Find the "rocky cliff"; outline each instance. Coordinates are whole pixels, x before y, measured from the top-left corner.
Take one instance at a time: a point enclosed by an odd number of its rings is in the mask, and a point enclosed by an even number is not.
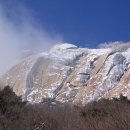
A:
[[[37,103],[39,102],[43,102],[47,100],[54,100],[60,102],[70,102],[77,105],[84,105],[92,101],[97,100],[101,98],[109,98],[118,97],[122,94],[130,99],[130,49],[126,49],[122,51],[113,51],[112,48],[94,49],[83,48],[79,48],[74,45],[66,43],[54,46],[49,52],[36,54],[25,58],[18,64],[13,67],[7,72],[1,76],[0,81],[4,86],[8,85],[12,87],[14,92],[18,95],[22,95],[23,100],[28,100],[28,101]]]

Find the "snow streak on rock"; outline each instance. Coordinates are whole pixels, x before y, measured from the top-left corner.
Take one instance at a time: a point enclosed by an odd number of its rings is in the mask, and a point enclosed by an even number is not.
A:
[[[63,43],[65,44],[60,44],[53,47],[50,51],[46,53],[42,53],[30,56],[24,59],[17,65],[12,68],[6,73],[1,77],[0,82],[4,85],[10,85],[16,93],[18,95],[22,95],[23,100],[27,100],[33,103],[44,102],[48,101],[69,102],[79,105],[84,105],[89,102],[103,98],[101,97],[108,98],[118,97],[122,94],[130,98],[130,67],[130,49],[124,52],[112,52],[111,49],[95,49],[79,48],[73,44]]]

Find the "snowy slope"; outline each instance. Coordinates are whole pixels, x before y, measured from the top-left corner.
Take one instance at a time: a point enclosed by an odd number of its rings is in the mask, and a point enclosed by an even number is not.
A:
[[[3,85],[10,85],[16,93],[18,95],[22,95],[23,100],[27,100],[33,103],[34,102],[38,103],[39,102],[43,102],[49,100],[55,100],[61,102],[70,102],[75,104],[79,104],[83,105],[94,100],[97,100],[103,97],[108,98],[119,97],[121,93],[126,96],[130,97],[130,48],[126,51],[122,52],[114,52],[110,49],[96,49],[80,48],[71,44],[65,43],[63,44],[55,45],[49,52],[45,53],[41,53],[28,57],[24,59],[18,64],[10,69],[8,72],[1,76],[0,81]]]

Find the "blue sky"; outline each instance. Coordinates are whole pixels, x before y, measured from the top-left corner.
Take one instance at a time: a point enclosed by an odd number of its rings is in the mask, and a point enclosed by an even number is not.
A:
[[[41,25],[49,31],[51,31],[62,35],[65,41],[68,42],[78,44],[81,46],[84,46],[95,47],[97,44],[110,41],[130,41],[130,0],[22,0],[22,1],[26,6],[32,10]]]
[[[0,72],[4,70],[4,71],[12,65],[18,62],[22,55],[26,52],[41,52],[48,51],[51,47],[60,42],[66,42],[78,45],[78,46],[83,47],[96,48],[98,44],[106,42],[119,41],[130,41],[130,0],[0,0],[0,60],[2,61],[0,65]]]
[[[6,5],[6,12],[8,9],[9,15],[12,10],[16,11],[15,12],[15,16],[14,14],[9,17],[9,21],[12,21],[12,16],[15,20],[15,26],[20,23],[23,19],[27,21],[28,16],[32,16],[35,20],[30,20],[32,21],[36,21],[37,25],[46,32],[48,32],[50,36],[51,35],[57,35],[63,38],[63,41],[79,45],[79,46],[95,48],[98,44],[106,42],[117,41],[130,41],[130,0],[10,0],[0,0],[0,3],[2,3],[2,5]],[[18,10],[19,6],[21,8],[22,6],[22,13]],[[25,17],[21,16],[21,14],[26,16]],[[29,11],[29,15],[25,15],[28,13]],[[23,10],[25,9],[26,11]],[[19,16],[19,21],[18,19]]]

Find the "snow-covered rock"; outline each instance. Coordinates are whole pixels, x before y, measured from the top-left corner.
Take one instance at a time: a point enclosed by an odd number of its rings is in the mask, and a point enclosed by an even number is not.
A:
[[[65,44],[60,44],[56,45],[48,52],[31,55],[22,60],[21,62],[13,67],[0,78],[0,83],[4,85],[10,85],[13,89],[14,92],[18,95],[22,95],[23,99],[33,103],[44,102],[46,98],[60,102],[70,102],[78,105],[81,104],[83,105],[94,100],[97,100],[103,97],[108,98],[119,97],[121,93],[126,96],[130,97],[130,88],[129,90],[130,82],[130,53],[129,49],[124,52],[115,52],[113,53],[111,49],[98,49],[78,48],[77,46],[67,43],[63,43]]]
[[[74,44],[65,43],[63,44],[61,43],[56,45],[52,48],[51,48],[50,52],[55,52],[69,49],[77,49],[77,46],[73,45]]]

